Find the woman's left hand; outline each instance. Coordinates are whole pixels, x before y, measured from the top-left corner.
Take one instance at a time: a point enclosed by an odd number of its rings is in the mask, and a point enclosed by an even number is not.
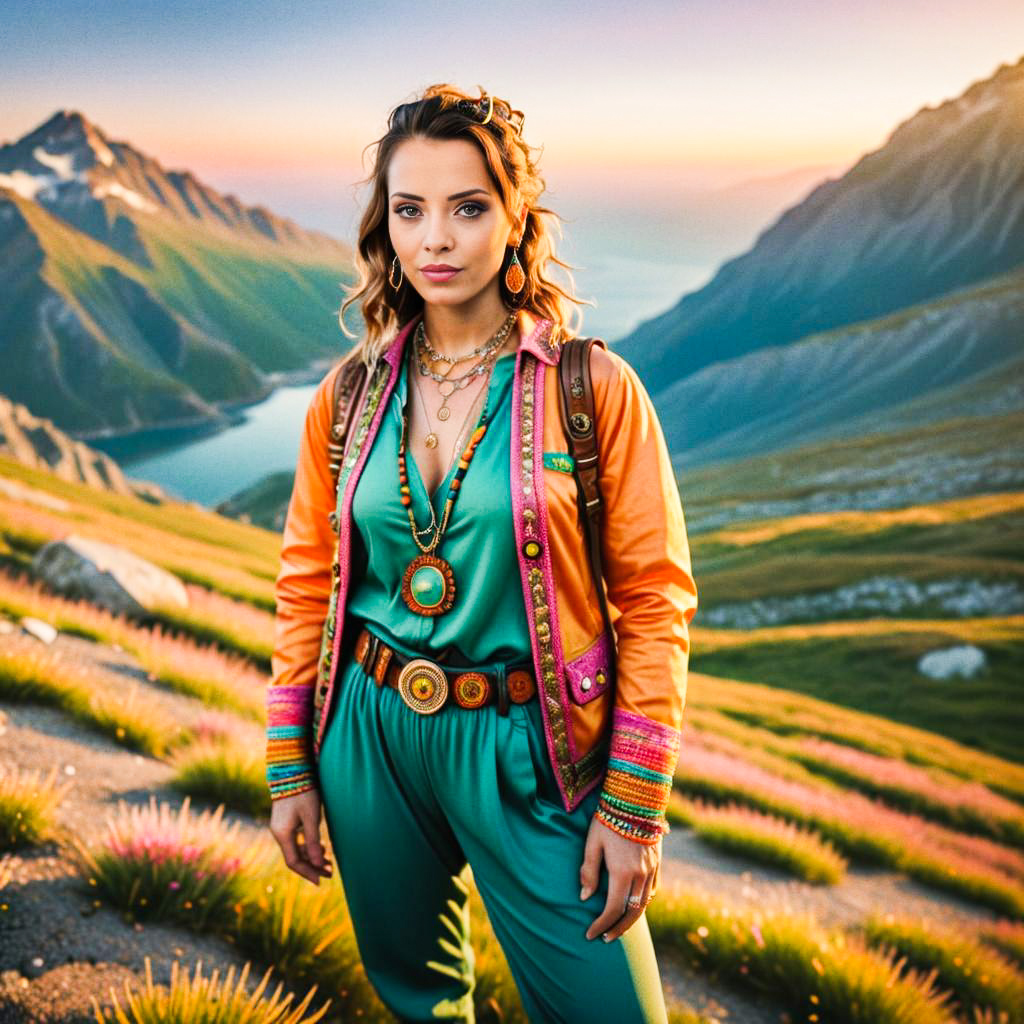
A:
[[[580,870],[581,900],[589,898],[598,886],[600,866],[603,858],[609,874],[608,894],[604,910],[592,923],[586,934],[588,940],[602,934],[606,941],[611,941],[623,934],[642,916],[650,899],[654,896],[658,883],[662,850],[662,839],[656,844],[648,845],[631,840],[609,828],[595,815],[592,819],[586,842],[583,862]],[[639,906],[626,906],[629,898],[639,899]]]

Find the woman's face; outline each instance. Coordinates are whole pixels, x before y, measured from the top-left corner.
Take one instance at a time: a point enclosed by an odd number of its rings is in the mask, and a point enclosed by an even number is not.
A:
[[[505,258],[506,246],[518,239],[518,227],[509,220],[499,195],[492,183],[482,154],[475,144],[465,139],[442,140],[417,138],[402,141],[393,152],[387,176],[389,212],[388,223],[391,241],[406,278],[427,304],[460,305],[476,299],[491,288],[499,296],[498,274]],[[455,274],[428,274],[423,268],[442,264],[456,269]]]

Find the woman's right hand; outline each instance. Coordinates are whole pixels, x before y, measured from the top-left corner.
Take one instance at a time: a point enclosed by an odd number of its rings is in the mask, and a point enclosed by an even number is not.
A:
[[[318,790],[312,789],[292,796],[280,798],[272,802],[270,831],[280,847],[287,865],[290,869],[318,886],[320,877],[331,878],[332,867],[320,841],[321,798]],[[297,840],[300,831],[305,842],[301,846]]]

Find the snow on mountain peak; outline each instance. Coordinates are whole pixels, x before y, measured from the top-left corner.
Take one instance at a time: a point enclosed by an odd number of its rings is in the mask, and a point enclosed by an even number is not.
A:
[[[102,132],[76,110],[61,110],[17,143],[0,149],[0,186],[6,186],[23,198],[47,204],[57,204],[65,197],[77,203],[84,192],[97,200],[114,195],[137,211],[151,213],[159,211],[158,205],[117,179],[118,161]]]

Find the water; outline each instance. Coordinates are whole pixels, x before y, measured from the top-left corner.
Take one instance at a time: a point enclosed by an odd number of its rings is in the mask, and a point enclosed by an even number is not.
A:
[[[266,400],[240,410],[240,422],[215,434],[152,453],[153,435],[142,435],[97,445],[114,457],[128,476],[152,481],[180,498],[211,507],[254,483],[268,473],[283,470],[294,470],[304,418],[316,388],[315,384],[279,387]]]

